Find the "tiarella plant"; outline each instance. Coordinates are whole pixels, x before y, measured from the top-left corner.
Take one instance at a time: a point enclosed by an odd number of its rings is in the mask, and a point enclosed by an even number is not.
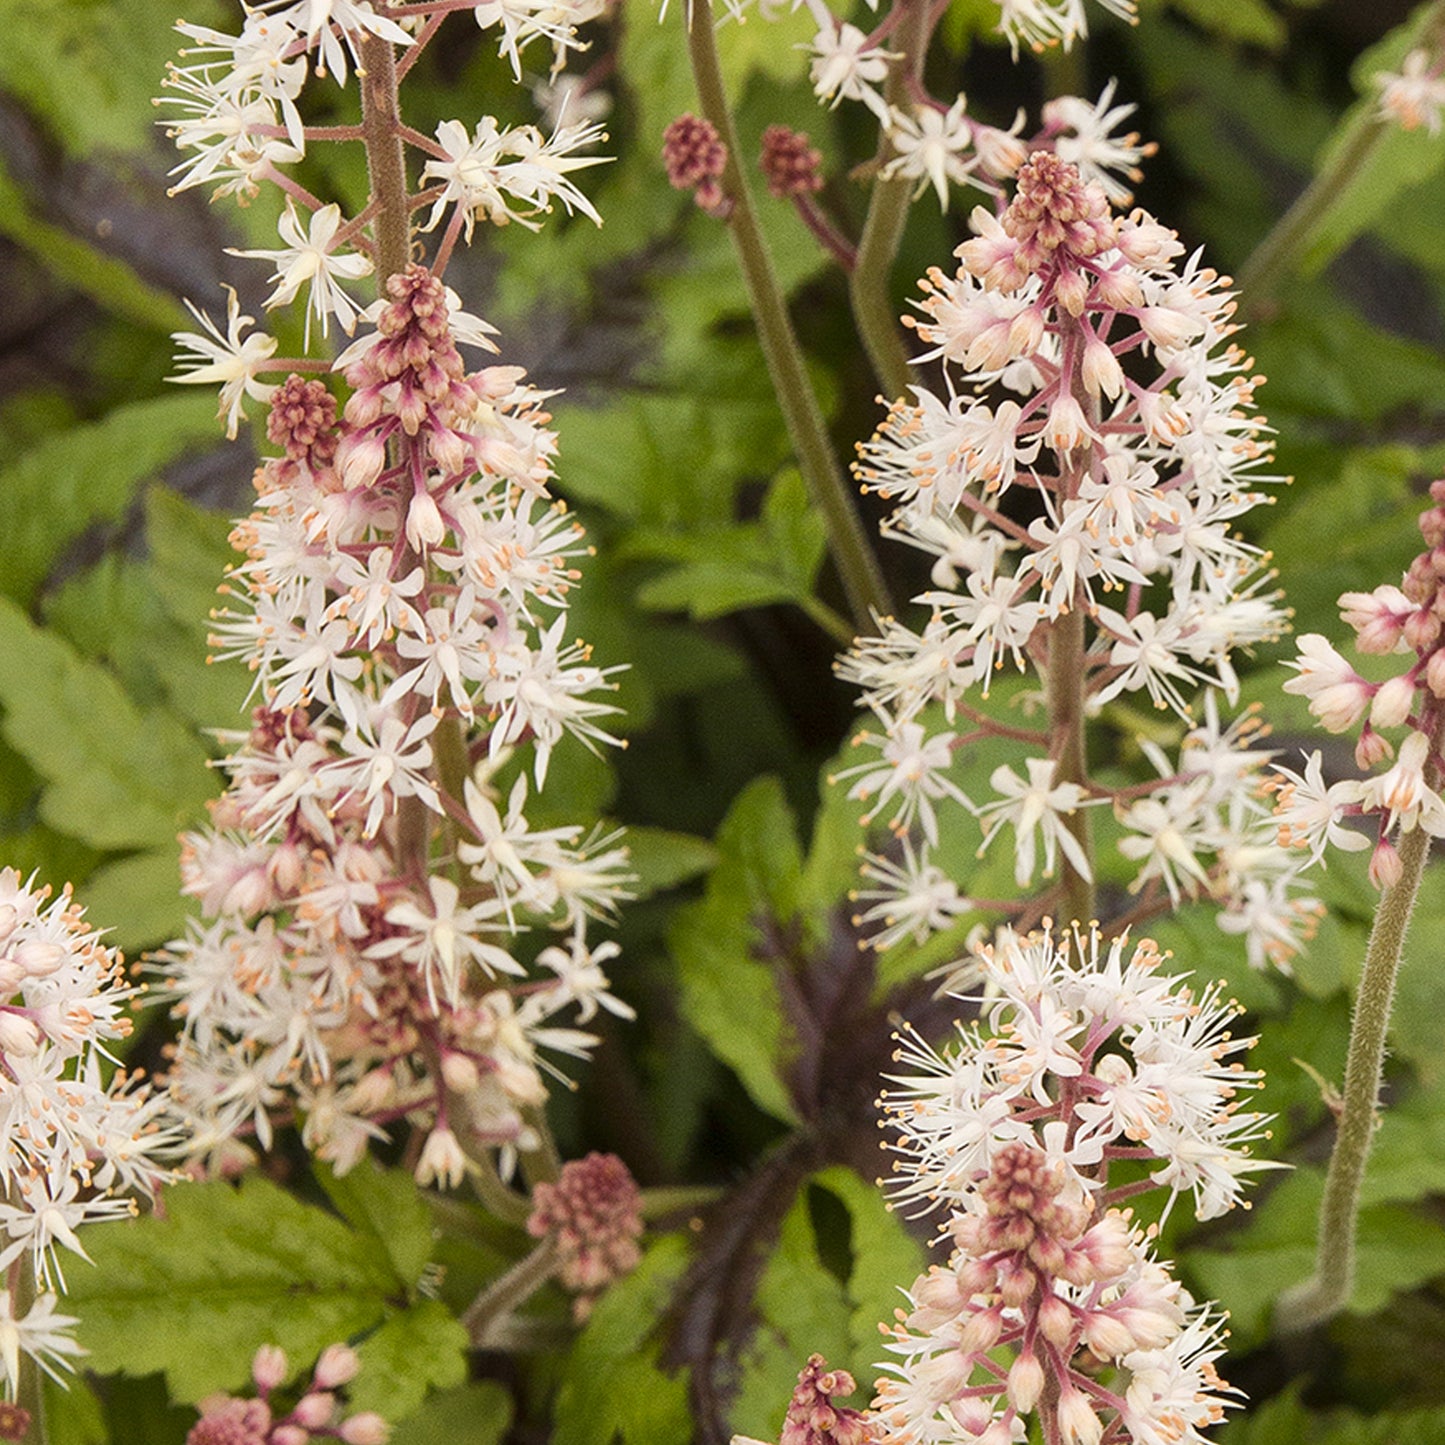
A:
[[[1421,943],[1445,925],[1426,860],[1445,827],[1445,503],[1438,224],[1445,0],[1428,0],[1341,77],[1343,9],[1287,0],[1137,6],[1130,0],[653,0],[201,0],[175,36],[142,0],[12,0],[0,71],[0,741],[0,1095],[9,1152],[0,1215],[0,1437],[59,1445],[506,1445],[725,1445],[735,1431],[789,1445],[1231,1445],[1441,1438],[1445,1395],[1429,1370],[1445,1244],[1438,1217],[1441,986]],[[1361,658],[1333,638],[1336,598]]]

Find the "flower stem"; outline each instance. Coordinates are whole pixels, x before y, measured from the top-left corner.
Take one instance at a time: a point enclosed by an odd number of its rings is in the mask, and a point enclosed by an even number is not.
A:
[[[1087,790],[1090,786],[1085,763],[1084,663],[1086,614],[1082,605],[1077,605],[1050,626],[1046,676],[1047,708],[1054,739],[1051,755],[1057,760],[1053,784],[1076,783]],[[1065,855],[1061,860],[1062,922],[1089,923],[1095,916],[1094,889],[1090,877],[1081,873]],[[1085,858],[1092,859],[1091,833],[1088,809],[1077,809],[1061,821],[1077,840]]]
[[[1377,148],[1395,123],[1371,107],[1357,114],[1341,142],[1326,163],[1250,255],[1238,272],[1237,285],[1247,312],[1255,314],[1268,305],[1272,293],[1299,264],[1319,226],[1353,182],[1367,171]],[[1438,47],[1445,39],[1445,0],[1437,0],[1416,32],[1425,46]]]
[[[733,204],[729,224],[769,372],[811,498],[823,514],[831,553],[841,578],[855,626],[861,631],[871,630],[871,613],[891,613],[885,581],[869,544],[849,487],[829,441],[820,406],[813,390],[739,160],[739,143],[722,76],[710,0],[692,0],[688,17],[689,52],[701,110],[726,145],[727,157],[721,185]]]
[[[855,322],[875,373],[889,400],[905,396],[913,380],[891,298],[891,276],[906,224],[913,182],[907,177],[884,178],[880,173],[873,182],[868,209],[848,283]],[[896,32],[903,59],[891,68],[884,84],[884,97],[890,104],[902,106],[907,102],[910,80],[919,78],[930,32],[926,0],[895,0],[901,16]],[[877,161],[880,170],[896,153],[886,130],[880,139]]]
[[[473,1348],[484,1348],[491,1344],[493,1333],[519,1305],[523,1303],[553,1276],[557,1263],[556,1241],[549,1237],[541,1241],[531,1252],[498,1278],[482,1289],[462,1315],[460,1322],[467,1329]]]
[[[361,92],[363,128],[372,199],[380,205],[374,223],[376,272],[381,295],[385,296],[385,282],[390,276],[404,270],[410,258],[409,198],[405,167],[395,57],[390,43],[367,33],[361,41]]]
[[[16,1403],[29,1414],[30,1421],[23,1445],[48,1445],[49,1439],[44,1397],[44,1377],[35,1359],[22,1350],[19,1359],[19,1374],[16,1389]],[[14,1319],[23,1320],[31,1310],[37,1294],[35,1271],[32,1258],[28,1254],[21,1257],[11,1269],[9,1278],[10,1304]]]
[[[1331,1317],[1346,1305],[1353,1285],[1360,1192],[1374,1130],[1394,991],[1408,926],[1429,851],[1430,836],[1418,826],[1402,836],[1399,849],[1402,872],[1399,883],[1385,890],[1377,908],[1358,988],[1347,1059],[1341,1112],[1322,1199],[1315,1273],[1310,1279],[1286,1292],[1278,1302],[1274,1321],[1282,1332],[1299,1332]]]

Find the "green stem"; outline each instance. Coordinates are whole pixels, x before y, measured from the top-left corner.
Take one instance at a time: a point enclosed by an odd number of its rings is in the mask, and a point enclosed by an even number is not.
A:
[[[19,1376],[16,1389],[16,1403],[29,1414],[30,1421],[23,1445],[48,1445],[49,1439],[44,1397],[44,1377],[35,1360],[22,1350],[19,1363]],[[11,1312],[16,1320],[23,1320],[33,1306],[37,1292],[32,1256],[25,1254],[17,1261],[10,1271]]]
[[[496,1328],[513,1312],[554,1275],[557,1264],[557,1248],[555,1239],[549,1237],[541,1241],[532,1252],[482,1290],[462,1315],[460,1321],[467,1330],[473,1348],[484,1348],[490,1345]]]
[[[906,177],[882,178],[881,170],[896,153],[886,130],[881,136],[876,160],[880,173],[874,179],[866,217],[849,280],[850,297],[856,326],[876,375],[889,400],[905,396],[913,380],[891,296],[892,270],[904,233],[914,182]],[[910,103],[909,81],[920,77],[930,34],[927,0],[897,0],[903,16],[895,32],[903,58],[891,68],[884,84],[884,100],[902,109]]]
[[[1366,172],[1379,145],[1396,124],[1372,107],[1362,109],[1333,155],[1246,260],[1236,279],[1247,313],[1256,314],[1266,305],[1274,291],[1298,265],[1321,223],[1356,177]],[[1437,0],[1417,32],[1423,44],[1437,49],[1445,38],[1445,0]]]
[[[1374,1131],[1395,985],[1411,915],[1429,851],[1430,836],[1418,826],[1402,836],[1399,851],[1402,872],[1398,883],[1384,891],[1376,912],[1358,988],[1347,1059],[1342,1104],[1337,1133],[1328,1168],[1320,1216],[1316,1269],[1312,1278],[1286,1292],[1277,1303],[1275,1321],[1281,1332],[1296,1333],[1331,1317],[1346,1305],[1353,1285],[1360,1192]]]
[[[721,185],[732,203],[729,224],[769,373],[811,498],[823,514],[831,552],[842,581],[856,629],[872,631],[871,614],[891,613],[886,585],[856,509],[852,493],[831,446],[820,407],[810,381],[739,160],[739,143],[721,72],[710,0],[692,0],[688,20],[689,49],[701,110],[726,145],[727,157]]]

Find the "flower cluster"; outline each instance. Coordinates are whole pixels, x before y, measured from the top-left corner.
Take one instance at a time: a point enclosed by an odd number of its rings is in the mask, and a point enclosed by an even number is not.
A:
[[[602,968],[617,946],[589,941],[589,927],[627,895],[626,853],[615,834],[572,826],[534,827],[527,813],[564,735],[593,748],[618,741],[609,730],[611,675],[571,633],[567,605],[588,548],[580,527],[548,491],[556,448],[545,400],[515,365],[469,365],[459,347],[496,351],[490,325],[466,313],[441,278],[453,248],[480,221],[533,227],[554,204],[599,219],[570,176],[599,158],[577,154],[602,137],[591,121],[540,129],[443,120],[431,138],[395,125],[380,150],[366,125],[308,128],[297,104],[309,74],[362,75],[364,120],[385,77],[391,107],[402,78],[451,13],[468,9],[520,72],[519,48],[540,36],[562,57],[605,3],[413,5],[396,17],[359,0],[279,0],[248,11],[239,36],[183,25],[197,63],[171,73],[180,187],[208,183],[243,197],[264,181],[285,193],[280,248],[242,252],[273,267],[267,306],[302,305],[324,339],[333,321],[354,339],[336,359],[280,358],[232,297],[225,331],[197,310],[202,330],[182,334],[181,381],[221,385],[221,412],[234,436],[247,398],[268,403],[267,436],[277,450],[255,473],[256,508],[231,537],[239,554],[214,621],[214,658],[243,658],[254,676],[250,730],[229,733],[228,786],[206,829],[183,839],[182,880],[204,915],[163,957],[165,984],[185,1025],[167,1077],[211,1166],[230,1167],[283,1123],[300,1125],[309,1148],[343,1170],[395,1124],[418,1129],[417,1179],[453,1185],[490,1150],[508,1172],[515,1151],[539,1144],[532,1113],[547,1099],[545,1052],[584,1056],[594,1038],[579,1028],[601,1008],[626,1016]],[[369,206],[352,220],[296,183],[282,170],[317,139],[365,141],[374,184]],[[411,214],[440,234],[430,268],[411,262]],[[376,273],[383,294],[364,305],[348,287]],[[407,151],[420,154],[418,197],[410,193]]]
[[[1114,215],[1106,193],[1053,153],[1037,152],[1019,172],[1016,196],[999,217],[978,207],[955,274],[929,273],[915,324],[926,359],[942,363],[948,388],[897,400],[856,466],[865,486],[898,504],[884,531],[932,556],[934,589],[917,598],[932,614],[920,633],[888,618],[840,664],[880,724],[856,740],[879,755],[838,774],[900,836],[916,826],[923,839],[904,867],[873,859],[875,918],[914,918],[920,933],[963,907],[938,895],[929,860],[943,808],[955,804],[978,819],[983,849],[1012,832],[1016,883],[1025,889],[1060,868],[1089,880],[1088,817],[1112,803],[1118,852],[1135,865],[1136,919],[1205,892],[1225,905],[1225,927],[1247,934],[1252,959],[1286,961],[1314,917],[1314,905],[1293,895],[1299,860],[1275,844],[1266,802],[1255,795],[1269,754],[1253,746],[1262,730],[1251,714],[1224,726],[1213,697],[1237,695],[1234,650],[1277,636],[1285,621],[1258,551],[1233,530],[1270,478],[1264,420],[1254,413],[1251,362],[1235,343],[1228,284],[1147,214]],[[1141,746],[1157,777],[1110,789],[1090,776],[1077,741],[1083,720],[1137,693],[1186,726],[1177,758],[1152,741]],[[1036,671],[1050,692],[1050,726],[1038,729],[979,710],[1005,665]],[[993,796],[967,795],[952,774],[957,751],[982,738],[1022,748],[1021,765],[1000,763],[988,781]]]
[[[311,1441],[337,1440],[344,1445],[384,1445],[391,1431],[387,1422],[373,1411],[346,1413],[338,1393],[357,1375],[361,1364],[356,1352],[343,1344],[331,1345],[323,1352],[315,1365],[309,1386],[289,1410],[281,1410],[272,1398],[290,1375],[286,1354],[276,1346],[262,1346],[254,1357],[251,1374],[258,1394],[253,1399],[219,1393],[200,1401],[201,1418],[187,1433],[186,1445],[305,1445]]]
[[[8,1284],[0,1292],[0,1373],[7,1398],[15,1397],[24,1355],[53,1377],[82,1351],[67,1333],[76,1320],[58,1311],[59,1293],[65,1284],[58,1248],[88,1257],[77,1232],[87,1223],[135,1213],[135,1195],[149,1198],[168,1175],[164,1160],[174,1156],[182,1140],[161,1096],[138,1076],[115,1067],[109,1048],[131,1034],[130,1006],[137,990],[127,982],[122,957],[87,926],[67,887],[57,898],[22,881],[15,869],[3,869],[0,873],[0,1120],[3,1129],[4,1188],[0,1208],[4,1245],[0,1250],[0,1269],[9,1269]],[[23,1303],[16,1285],[22,1273],[35,1286],[33,1297]]]
[[[641,1258],[636,1241],[643,1231],[640,1194],[625,1164],[616,1156],[596,1153],[564,1164],[555,1183],[539,1182],[533,1190],[533,1209],[526,1226],[532,1237],[554,1240],[558,1258],[557,1275],[563,1286],[575,1294],[574,1317],[585,1320],[597,1295],[611,1281],[631,1271]]]
[[[1264,1133],[1265,1117],[1239,1108],[1239,1096],[1261,1081],[1236,1058],[1252,1043],[1229,1032],[1238,1010],[1211,987],[1198,996],[1159,970],[1163,959],[1150,941],[1102,940],[1076,931],[1069,937],[1005,935],[997,947],[979,949],[976,972],[986,1024],[959,1028],[959,1048],[940,1053],[914,1034],[903,1035],[896,1059],[906,1068],[879,1102],[895,1133],[893,1197],[904,1208],[946,1211],[945,1235],[954,1247],[947,1266],[934,1266],[913,1285],[888,1334],[893,1359],[873,1405],[887,1441],[1004,1443],[1022,1438],[1025,1418],[1036,1410],[1053,1414],[1044,1438],[1086,1442],[1108,1439],[1199,1441],[1230,1400],[1212,1365],[1221,1348],[1221,1317],[1194,1305],[1119,1204],[1153,1187],[1191,1195],[1198,1218],[1214,1218],[1239,1202],[1243,1177],[1258,1168],[1244,1148]]]
[[[1329,846],[1351,851],[1371,846],[1368,836],[1347,826],[1346,818],[1370,818],[1376,826],[1369,876],[1378,888],[1398,882],[1401,866],[1395,840],[1417,827],[1434,837],[1445,837],[1444,761],[1440,755],[1445,728],[1445,480],[1431,485],[1431,502],[1418,523],[1426,546],[1397,585],[1382,585],[1369,592],[1347,592],[1338,599],[1343,619],[1354,630],[1356,650],[1365,654],[1400,654],[1410,659],[1404,670],[1380,682],[1369,682],[1321,634],[1304,634],[1298,639],[1299,657],[1290,664],[1298,674],[1284,684],[1284,691],[1306,697],[1309,709],[1327,731],[1338,734],[1360,728],[1354,759],[1363,770],[1391,761],[1391,766],[1368,777],[1325,783],[1320,752],[1308,756],[1303,773],[1276,767],[1278,790],[1275,813],[1282,841],[1319,861]],[[1397,750],[1387,733],[1406,732]]]
[[[613,836],[584,837],[580,826],[532,830],[525,814],[531,783],[524,771],[501,796],[494,781],[516,747],[527,746],[537,787],[563,734],[604,742],[606,674],[564,632],[582,534],[545,492],[554,445],[541,399],[511,366],[467,372],[456,346],[444,287],[415,265],[391,279],[373,331],[347,351],[346,378],[353,390],[340,417],[325,385],[293,376],[273,396],[269,435],[285,449],[257,472],[258,508],[233,537],[246,559],[232,571],[233,604],[217,618],[218,655],[246,657],[264,701],[227,765],[231,786],[214,808],[211,831],[187,837],[182,874],[208,919],[171,948],[169,986],[187,1023],[170,1087],[206,1123],[200,1138],[212,1148],[246,1129],[268,1144],[273,1112],[304,1113],[307,1143],[346,1168],[386,1122],[406,1116],[437,1122],[418,1173],[456,1183],[462,1153],[447,1118],[447,1089],[471,1098],[469,1128],[476,1139],[508,1147],[525,1138],[522,1110],[545,1099],[537,1048],[583,1052],[590,1036],[548,1023],[560,1011],[626,1010],[606,992],[605,947],[589,949],[586,926],[625,894],[625,854]],[[530,923],[557,929],[566,941],[523,962],[517,942]],[[432,871],[425,841],[434,821],[444,825],[454,871]]]

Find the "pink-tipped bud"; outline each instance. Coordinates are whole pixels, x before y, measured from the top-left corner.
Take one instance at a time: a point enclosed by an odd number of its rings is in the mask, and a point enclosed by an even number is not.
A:
[[[350,1382],[357,1374],[360,1368],[360,1359],[355,1350],[344,1344],[333,1344],[325,1349],[318,1360],[314,1374],[315,1385],[321,1390],[333,1390]]]
[[[1017,1356],[1009,1371],[1007,1382],[1007,1391],[1010,1402],[1019,1413],[1026,1414],[1034,1408],[1042,1391],[1045,1380],[1043,1368],[1036,1356],[1030,1351]]]
[[[1047,1340],[1057,1347],[1062,1347],[1069,1341],[1074,1329],[1074,1313],[1069,1304],[1058,1294],[1048,1293],[1040,1303],[1037,1315],[1039,1329]]]
[[[448,1088],[458,1093],[467,1093],[476,1088],[480,1080],[480,1072],[475,1062],[464,1054],[448,1051],[443,1054],[441,1064],[441,1073]]]
[[[1393,748],[1385,737],[1366,725],[1356,745],[1355,758],[1357,766],[1363,770],[1371,769],[1381,762],[1393,756]]]
[[[380,474],[386,462],[385,444],[372,432],[349,433],[338,449],[337,464],[344,485],[354,490],[371,486]]]
[[[309,1430],[319,1429],[329,1424],[335,1412],[336,1400],[335,1395],[327,1391],[315,1391],[304,1395],[297,1403],[292,1413],[293,1420]]]
[[[312,1438],[310,1433],[305,1427],[292,1423],[277,1425],[267,1438],[268,1445],[308,1445]]]
[[[1081,366],[1081,375],[1086,389],[1095,397],[1102,394],[1113,400],[1120,394],[1124,384],[1124,374],[1116,356],[1108,344],[1097,337],[1091,337],[1084,350]]]
[[[7,1009],[0,1012],[0,1054],[11,1055],[18,1057],[32,1057],[39,1052],[42,1036],[36,1024],[22,1015]]]
[[[1438,698],[1445,698],[1445,649],[1432,653],[1426,665],[1424,675],[1426,684],[1433,695]]]
[[[384,1445],[391,1435],[391,1427],[383,1417],[374,1412],[363,1412],[350,1417],[341,1424],[338,1431],[339,1437],[347,1445]]]
[[[424,551],[439,545],[446,536],[446,526],[436,502],[428,491],[418,491],[413,494],[407,513],[405,528],[407,539],[417,551]]]
[[[1082,1391],[1066,1384],[1060,1395],[1057,1411],[1057,1418],[1063,1438],[1067,1445],[1097,1445],[1102,1438],[1103,1426]]]
[[[287,1379],[289,1367],[286,1355],[278,1345],[263,1345],[257,1351],[252,1362],[252,1378],[259,1392],[266,1394],[279,1387]]]
[[[1397,587],[1382,585],[1369,593],[1347,592],[1339,597],[1339,607],[1343,620],[1356,631],[1356,647],[1363,653],[1382,654],[1394,651],[1400,645],[1406,620],[1416,611],[1415,604]]]
[[[1403,874],[1403,866],[1399,853],[1389,841],[1382,839],[1377,845],[1372,855],[1369,866],[1369,877],[1372,884],[1378,891],[1397,886]]]
[[[1407,720],[1410,714],[1416,693],[1416,682],[1408,675],[1390,679],[1377,688],[1371,706],[1370,723],[1373,728],[1387,728],[1399,726]]]
[[[1055,294],[1059,303],[1068,314],[1078,318],[1083,312],[1088,301],[1089,282],[1086,276],[1071,268],[1060,272],[1055,285]]]

